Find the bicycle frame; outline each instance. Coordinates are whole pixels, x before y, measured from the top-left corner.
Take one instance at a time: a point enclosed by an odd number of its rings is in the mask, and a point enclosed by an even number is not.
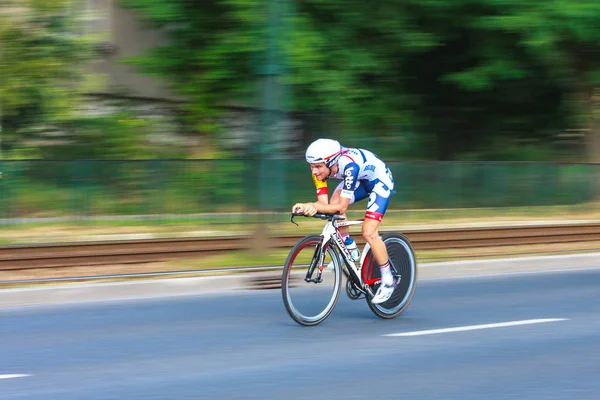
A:
[[[403,234],[396,232],[387,232],[380,237],[388,250],[391,271],[397,281],[391,297],[383,303],[372,303],[374,289],[381,280],[377,275],[376,263],[368,242],[364,247],[363,253],[357,266],[342,238],[340,228],[363,224],[365,219],[347,220],[337,214],[317,213],[311,217],[327,220],[320,235],[313,234],[305,236],[295,244],[286,259],[282,273],[282,295],[284,304],[289,315],[300,325],[313,326],[323,322],[331,313],[336,305],[342,290],[343,275],[346,275],[346,293],[351,300],[357,300],[364,296],[368,306],[375,315],[385,319],[395,318],[407,308],[414,294],[417,280],[417,267],[414,251],[408,239]],[[325,301],[321,307],[309,300],[310,306],[306,307],[306,298],[313,299],[304,289],[312,287],[311,283],[317,284],[322,283],[333,286],[330,291],[317,289],[311,292],[317,295],[325,295]],[[303,272],[304,268],[308,268],[303,282],[292,283],[293,274]],[[331,274],[322,275],[326,261],[328,270],[333,266]],[[298,254],[304,250],[303,256],[296,263]],[[291,222],[295,223],[292,219],[300,214],[291,214]],[[307,265],[307,256],[313,258]],[[292,289],[300,287],[298,291]]]
[[[348,220],[340,216],[317,213],[314,217],[328,220],[322,231],[321,236],[321,243],[316,247],[314,255],[304,281],[317,283],[321,282],[321,277],[324,259],[328,246],[332,244],[338,251],[337,253],[341,255],[346,266],[349,274],[346,278],[352,280],[358,290],[365,294],[374,295],[369,285],[377,281],[367,284],[362,280],[361,270],[365,261],[366,255],[370,247],[368,243],[366,244],[357,267],[356,263],[352,257],[343,240],[339,231],[340,227],[359,225],[364,224],[364,219]],[[319,269],[316,278],[311,278],[317,265]]]

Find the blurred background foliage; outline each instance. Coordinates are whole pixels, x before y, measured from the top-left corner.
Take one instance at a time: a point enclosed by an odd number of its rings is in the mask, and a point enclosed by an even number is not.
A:
[[[599,79],[600,3],[586,0],[555,0],[547,2],[532,0],[380,0],[376,2],[328,0],[209,0],[198,2],[179,0],[117,0],[118,5],[133,10],[149,27],[162,30],[167,40],[141,55],[119,59],[145,73],[163,78],[178,100],[173,106],[175,118],[186,134],[204,138],[202,145],[213,150],[203,156],[232,156],[227,145],[215,139],[227,129],[222,120],[231,107],[264,108],[264,78],[275,75],[280,95],[272,103],[277,110],[301,116],[307,132],[294,150],[299,153],[308,140],[320,135],[339,137],[354,145],[374,148],[383,157],[396,159],[479,160],[537,160],[600,161],[597,109]],[[98,118],[85,110],[86,96],[103,85],[101,77],[81,68],[99,57],[99,37],[84,33],[86,0],[22,1],[7,0],[0,23],[2,74],[0,93],[2,101],[2,151],[16,157],[164,157],[166,148],[146,141],[152,130],[148,118],[123,118],[123,110]],[[576,147],[565,146],[565,132],[579,132]],[[187,147],[165,155],[189,157],[197,155]],[[40,134],[56,146],[47,154],[47,146],[37,146]],[[106,137],[93,134],[101,125]],[[132,127],[122,122],[139,119]],[[74,140],[75,145],[59,146]]]
[[[151,142],[152,126],[156,124],[155,118],[140,118],[128,100],[122,99],[113,103],[112,111],[97,112],[90,98],[90,94],[105,86],[105,77],[91,72],[87,67],[98,58],[101,52],[102,37],[87,32],[85,15],[82,11],[82,1],[65,0],[45,1],[28,0],[7,2],[0,7],[0,117],[1,137],[0,148],[5,158],[61,158],[65,159],[94,158],[136,158],[184,156],[182,152],[172,151],[166,152],[164,148]]]
[[[0,67],[1,72],[0,89],[2,137],[2,150],[18,153],[24,141],[32,140],[42,132],[53,131],[68,135],[68,125],[84,116],[79,113],[80,99],[88,88],[89,80],[80,66],[92,57],[91,44],[87,38],[76,34],[76,27],[67,12],[68,3],[64,1],[49,2],[31,1],[26,3],[27,11],[23,11],[21,2],[14,2],[3,5],[0,20]]]
[[[559,0],[544,2],[533,0],[380,0],[376,2],[327,0],[284,1],[230,0],[186,1],[122,0],[123,4],[139,12],[148,23],[158,27],[168,27],[170,42],[130,61],[143,71],[166,77],[176,91],[187,99],[182,107],[198,130],[204,132],[218,128],[211,123],[222,105],[236,101],[253,104],[253,93],[262,63],[257,61],[269,51],[267,37],[269,29],[277,29],[280,67],[285,67],[280,78],[291,92],[289,110],[323,116],[334,122],[330,127],[330,134],[377,145],[375,138],[396,137],[394,150],[385,145],[380,147],[387,157],[410,157],[445,160],[468,159],[514,159],[517,155],[531,159],[561,159],[563,146],[552,146],[559,134],[570,128],[586,130],[587,153],[570,154],[571,158],[600,161],[593,94],[600,74],[598,67],[598,44],[600,40],[600,3],[586,0]],[[280,17],[276,28],[268,23],[274,2]]]
[[[262,205],[283,209],[294,196],[313,191],[301,156],[307,143],[319,136],[339,138],[344,145],[370,148],[395,167],[403,181],[397,207],[533,205],[546,201],[568,205],[595,199],[597,172],[582,165],[489,164],[494,161],[563,163],[600,162],[600,52],[600,3],[589,0],[380,0],[376,2],[328,0],[52,0],[5,0],[0,9],[0,77],[1,169],[0,195],[4,217],[30,215],[9,210],[27,209],[26,204],[54,199],[60,212],[30,207],[33,215],[54,215],[78,207],[92,216],[114,206],[124,213],[203,212],[216,202],[222,210],[245,210]],[[133,13],[145,26],[132,42],[158,31],[162,37],[141,53],[129,54],[110,42],[111,33],[89,29],[89,10],[100,5],[116,16],[118,9]],[[110,61],[166,83],[170,96],[140,99],[127,88],[111,88],[110,79],[89,66]],[[111,29],[128,23],[117,18],[106,24]],[[194,163],[184,161],[199,158],[228,160]]]

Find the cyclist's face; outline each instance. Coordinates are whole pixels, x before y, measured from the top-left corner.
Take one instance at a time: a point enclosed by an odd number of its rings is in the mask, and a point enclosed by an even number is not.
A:
[[[330,171],[327,167],[325,163],[312,163],[310,164],[311,172],[317,179],[322,180],[326,178],[329,175]]]

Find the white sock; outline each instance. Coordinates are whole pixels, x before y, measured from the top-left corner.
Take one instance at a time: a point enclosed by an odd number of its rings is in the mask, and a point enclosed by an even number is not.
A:
[[[393,275],[392,275],[389,262],[385,264],[380,266],[381,280],[383,285],[390,286],[393,284]]]

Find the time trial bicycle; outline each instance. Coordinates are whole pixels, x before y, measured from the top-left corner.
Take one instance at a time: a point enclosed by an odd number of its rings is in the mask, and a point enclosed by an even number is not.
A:
[[[418,273],[416,260],[413,248],[406,236],[396,232],[385,233],[381,236],[386,246],[393,275],[400,280],[392,295],[386,302],[372,305],[371,301],[381,281],[379,268],[372,254],[369,244],[365,245],[359,261],[355,261],[346,246],[339,231],[341,227],[364,224],[364,219],[348,220],[337,214],[316,213],[313,217],[327,221],[320,235],[309,235],[299,240],[290,252],[284,264],[282,276],[282,296],[287,312],[297,323],[307,326],[317,325],[325,320],[331,313],[335,307],[339,298],[342,286],[342,275],[346,276],[346,295],[354,301],[364,296],[371,311],[379,317],[388,319],[396,317],[406,310],[415,293]],[[294,217],[304,215],[291,213],[290,221],[295,224]]]

